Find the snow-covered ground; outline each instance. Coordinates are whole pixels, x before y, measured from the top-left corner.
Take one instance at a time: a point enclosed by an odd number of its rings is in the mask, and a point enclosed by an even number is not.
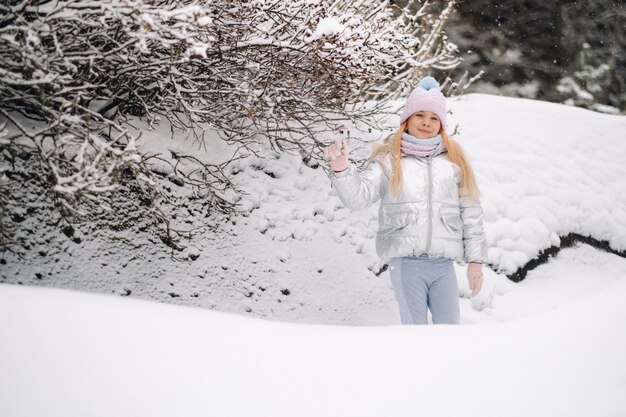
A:
[[[546,275],[529,278],[511,299],[513,306],[531,302],[539,295],[543,311],[515,320],[462,326],[336,326],[283,323],[206,310],[62,290],[0,285],[0,370],[0,415],[12,417],[258,416],[359,416],[409,416],[554,417],[623,416],[626,412],[626,318],[624,259],[603,271],[622,274],[621,278],[587,274],[594,266],[570,269],[569,262],[580,257],[575,248],[549,266],[540,267]],[[597,256],[592,249],[582,249],[582,257],[604,266],[607,255]],[[568,283],[579,289],[567,290]],[[505,315],[516,309],[508,306]]]
[[[576,233],[609,242],[613,250],[626,250],[626,118],[548,103],[475,94],[449,101],[451,125],[460,124],[456,137],[469,154],[482,189],[490,263],[483,292],[470,300],[463,267],[457,266],[463,326],[401,326],[387,271],[376,275],[382,265],[375,257],[373,239],[377,226],[375,207],[357,213],[342,207],[323,171],[306,166],[296,157],[267,155],[266,159],[248,158],[237,162],[235,179],[248,193],[240,202],[246,211],[243,217],[219,225],[215,219],[200,219],[218,225],[219,233],[198,233],[177,257],[198,259],[174,262],[164,247],[130,230],[83,229],[77,244],[54,228],[27,218],[24,226],[33,231],[31,248],[22,260],[8,253],[0,270],[0,283],[30,285],[31,289],[0,284],[0,416],[166,416],[378,416],[382,415],[493,416],[626,416],[626,259],[582,244],[563,250],[516,285],[505,277],[547,248],[559,244],[559,236]],[[170,142],[164,129],[146,134],[146,147],[201,153],[188,142]],[[114,297],[32,287],[44,286],[121,295],[203,308],[193,309]],[[376,139],[377,131],[364,139]]]
[[[356,213],[342,207],[322,170],[308,167],[296,157],[267,155],[266,159],[248,158],[237,162],[235,180],[248,192],[240,202],[247,212],[241,218],[219,225],[219,232],[197,234],[177,259],[191,256],[196,260],[174,261],[164,247],[128,230],[82,229],[79,244],[54,229],[26,223],[33,230],[32,245],[22,260],[7,253],[0,272],[0,283],[31,286],[0,285],[0,415],[9,417],[34,416],[377,416],[626,416],[626,259],[582,244],[563,250],[516,285],[505,277],[569,233],[576,233],[607,241],[615,251],[626,250],[626,117],[605,115],[550,103],[481,95],[471,95],[449,101],[452,124],[461,127],[456,137],[469,154],[484,194],[485,224],[490,250],[485,286],[479,296],[470,300],[464,268],[457,265],[463,326],[399,326],[399,316],[387,272],[376,275],[382,265],[375,255],[376,207]],[[145,146],[191,151],[190,143],[170,142],[163,130],[147,133]],[[134,297],[203,308],[194,308],[32,286],[45,286]]]

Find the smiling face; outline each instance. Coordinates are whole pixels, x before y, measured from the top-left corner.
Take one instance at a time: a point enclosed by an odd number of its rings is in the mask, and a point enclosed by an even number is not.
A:
[[[429,139],[438,135],[441,128],[441,123],[439,118],[435,113],[428,111],[418,111],[409,117],[407,121],[408,123],[408,133],[413,136],[419,139]]]

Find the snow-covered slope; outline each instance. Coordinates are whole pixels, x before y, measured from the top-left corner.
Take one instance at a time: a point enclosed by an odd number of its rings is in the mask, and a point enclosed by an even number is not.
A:
[[[43,223],[29,226],[35,230],[32,247],[24,260],[8,254],[0,272],[0,282],[63,287],[95,292],[112,293],[294,322],[364,325],[397,323],[399,319],[387,272],[375,276],[382,265],[376,258],[373,239],[377,228],[376,207],[356,213],[342,207],[322,169],[309,168],[299,158],[265,152],[266,158],[246,158],[234,165],[236,182],[249,193],[240,202],[247,213],[242,217],[221,225],[220,233],[197,234],[178,258],[200,255],[195,261],[174,261],[165,247],[129,230],[86,230],[77,244],[53,228],[45,228]],[[463,268],[458,267],[463,322],[470,323],[504,319],[535,311],[540,306],[522,301],[523,310],[509,309],[508,295],[519,288],[502,274],[510,274],[544,249],[559,242],[558,236],[577,233],[608,241],[615,250],[626,250],[626,163],[626,116],[612,116],[545,102],[474,94],[449,100],[451,126],[460,125],[456,137],[469,154],[482,189],[491,268],[487,273],[486,287],[479,298],[470,303]],[[167,127],[146,134],[143,146],[153,151],[170,149],[212,159],[228,153],[226,147],[207,155],[193,143],[170,141]],[[575,265],[585,265],[586,257],[605,256],[584,250],[575,254]],[[620,276],[619,268],[608,273],[607,280]],[[379,131],[361,139],[371,140],[380,136]],[[546,276],[535,270],[527,278]],[[194,219],[197,225],[216,220]],[[586,288],[587,281],[581,282],[579,290]]]
[[[418,416],[621,416],[626,414],[626,303],[626,259],[582,244],[563,250],[516,285],[503,276],[521,266],[547,246],[558,244],[558,236],[576,233],[607,241],[617,250],[626,249],[626,166],[622,162],[626,149],[626,119],[548,103],[480,95],[471,95],[450,101],[452,125],[460,123],[458,138],[471,158],[482,189],[491,266],[482,293],[470,301],[463,268],[457,265],[463,326],[401,326],[387,273],[376,275],[382,265],[375,256],[376,207],[356,213],[342,207],[322,170],[310,168],[295,157],[248,158],[237,163],[235,179],[249,193],[240,200],[246,214],[220,226],[217,219],[193,219],[218,225],[220,232],[197,234],[178,258],[192,257],[197,260],[177,261],[159,244],[129,230],[100,230],[87,226],[75,241],[34,218],[25,219],[25,227],[32,231],[32,245],[23,260],[7,253],[0,270],[0,283],[53,286],[205,307],[199,309],[67,291],[0,284],[0,416],[135,416]],[[164,129],[147,134],[144,146],[198,153],[189,142],[169,142]]]
[[[583,298],[525,318],[499,323],[464,326],[324,326],[274,322],[235,315],[107,296],[48,289],[0,285],[0,415],[10,417],[109,417],[162,416],[351,417],[409,416],[554,417],[622,416],[626,412],[626,334],[623,320],[626,315],[626,278],[622,278]]]
[[[485,221],[489,243],[489,262],[505,273],[512,273],[537,255],[538,251],[559,243],[558,236],[576,233],[607,241],[614,250],[626,250],[626,150],[626,117],[605,115],[553,103],[480,95],[470,95],[452,104],[454,119],[462,126],[459,138],[470,155],[484,193]]]

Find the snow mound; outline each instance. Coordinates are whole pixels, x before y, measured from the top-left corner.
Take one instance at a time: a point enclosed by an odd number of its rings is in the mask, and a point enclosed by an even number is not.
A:
[[[432,415],[440,416],[580,417],[626,414],[626,334],[624,328],[626,280],[622,279],[583,299],[537,315],[505,323],[468,326],[406,326],[360,327],[301,325],[266,321],[227,314],[113,297],[56,290],[0,285],[0,370],[0,415],[15,417],[152,416],[291,416],[312,417],[336,415],[366,417]]]

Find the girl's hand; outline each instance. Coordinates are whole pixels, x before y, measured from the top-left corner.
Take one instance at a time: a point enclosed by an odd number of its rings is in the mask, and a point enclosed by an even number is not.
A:
[[[482,267],[482,263],[470,262],[467,268],[467,276],[470,290],[472,291],[471,296],[473,297],[477,295],[480,291],[482,287],[483,281]]]
[[[349,152],[346,140],[345,139],[339,140],[338,138],[335,143],[325,148],[324,149],[324,153],[325,159],[329,164],[333,171],[338,172],[342,171],[348,168],[348,156]]]

